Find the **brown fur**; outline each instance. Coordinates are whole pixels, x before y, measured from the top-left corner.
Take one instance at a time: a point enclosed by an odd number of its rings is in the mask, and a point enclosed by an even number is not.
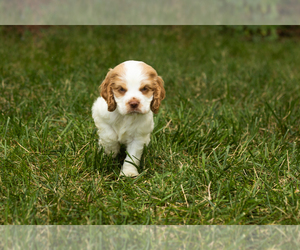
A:
[[[107,103],[108,107],[108,111],[112,112],[116,109],[117,105],[114,98],[114,94],[117,96],[125,94],[126,93],[118,92],[118,88],[122,86],[125,90],[127,86],[123,84],[125,83],[120,82],[122,74],[124,71],[124,65],[120,64],[113,69],[110,69],[100,87],[100,95],[104,98]],[[150,66],[144,63],[143,64],[144,72],[148,75],[150,84],[144,84],[141,88],[142,90],[143,86],[149,86],[149,90],[145,91],[143,94],[149,97],[153,92],[153,99],[150,107],[152,112],[156,114],[158,113],[161,102],[165,97],[164,81],[161,77],[157,75],[156,71]]]
[[[165,97],[164,81],[163,80],[160,76],[158,76],[156,71],[150,66],[144,63],[143,65],[144,71],[148,76],[151,81],[151,92],[150,90],[147,94],[151,93],[153,90],[153,99],[150,107],[152,112],[156,114],[158,113],[161,102]]]
[[[114,99],[113,93],[111,85],[113,84],[112,79],[112,70],[110,70],[107,74],[104,80],[100,86],[100,95],[104,98],[107,103],[108,107],[108,111],[112,112],[113,111],[116,109],[117,105]]]
[[[117,105],[114,98],[113,92],[113,88],[115,84],[115,81],[118,81],[124,70],[124,65],[122,64],[118,64],[114,69],[110,69],[106,76],[106,77],[100,86],[100,95],[106,100],[108,107],[108,111],[112,112],[113,111],[116,109]]]
[[[142,84],[142,85],[139,90],[143,93],[142,94],[149,98],[152,96],[154,91],[152,89],[152,83],[145,83],[147,84]],[[146,90],[143,89],[146,88]]]
[[[158,113],[161,102],[165,97],[164,81],[163,80],[160,76],[157,76],[153,85],[154,89],[153,87],[154,92],[153,95],[153,99],[151,103],[151,108],[152,112],[156,114]]]
[[[114,95],[118,98],[119,97],[120,97],[124,96],[127,91],[127,88],[125,83],[121,81],[114,81],[114,85],[112,87]],[[122,90],[123,88],[123,92]]]

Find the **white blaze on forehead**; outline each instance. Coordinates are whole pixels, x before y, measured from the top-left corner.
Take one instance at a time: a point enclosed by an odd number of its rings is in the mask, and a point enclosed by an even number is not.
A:
[[[117,66],[114,70],[119,77],[119,80],[126,84],[126,90],[124,94],[119,96],[114,95],[115,100],[117,104],[117,109],[121,115],[125,115],[132,112],[133,108],[130,105],[130,101],[135,100],[133,101],[138,101],[138,108],[133,111],[138,112],[144,114],[148,113],[150,110],[151,101],[153,100],[153,95],[149,96],[148,95],[144,95],[140,89],[144,85],[141,83],[146,83],[150,81],[151,76],[155,70],[150,66],[142,62],[138,61],[126,61]]]
[[[142,80],[146,79],[146,75],[143,72],[142,62],[136,61],[126,61],[125,63],[124,61],[125,71],[125,75],[124,77],[126,81],[128,87],[139,87]]]

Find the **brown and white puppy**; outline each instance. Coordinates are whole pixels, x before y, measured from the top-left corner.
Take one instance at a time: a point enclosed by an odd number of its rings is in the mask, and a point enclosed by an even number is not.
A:
[[[103,148],[108,155],[112,153],[115,158],[120,149],[120,144],[125,144],[127,148],[127,156],[122,167],[120,175],[131,176],[139,175],[136,166],[140,166],[139,165],[143,150],[144,145],[148,145],[150,141],[150,135],[154,126],[153,117],[153,113],[158,113],[161,102],[165,97],[164,83],[162,79],[152,67],[143,62],[137,61],[127,61],[118,65],[107,73],[106,77],[100,87],[100,92],[101,96],[94,103],[92,109],[92,115],[98,130],[99,140],[99,146]]]

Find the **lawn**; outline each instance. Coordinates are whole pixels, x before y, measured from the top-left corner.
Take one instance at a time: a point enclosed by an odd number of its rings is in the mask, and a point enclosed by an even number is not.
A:
[[[231,29],[215,26],[61,26],[57,27],[46,27],[39,31],[15,32],[16,28],[0,27],[0,159],[0,224],[115,224],[171,225],[196,224],[239,225],[260,224],[300,224],[299,200],[300,138],[300,53],[299,38],[252,39]],[[149,146],[145,147],[138,178],[119,178],[120,169],[126,154],[124,150],[115,160],[98,150],[96,129],[91,116],[91,106],[99,95],[98,88],[109,68],[129,59],[142,60],[154,67],[164,80],[167,96],[163,102],[159,114],[155,115],[155,126]]]

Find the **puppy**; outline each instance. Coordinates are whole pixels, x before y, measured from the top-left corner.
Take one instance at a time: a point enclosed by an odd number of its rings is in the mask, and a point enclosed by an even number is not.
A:
[[[150,135],[154,127],[153,117],[153,113],[158,113],[161,102],[165,97],[164,81],[162,79],[152,67],[141,61],[126,61],[109,70],[104,80],[100,86],[100,96],[94,103],[92,109],[92,115],[96,126],[98,130],[99,140],[99,146],[104,148],[105,154],[112,154],[114,158],[118,153],[120,149],[120,144],[126,145],[128,154],[122,166],[120,175],[131,176],[137,176],[138,172],[136,166],[139,166],[143,150],[144,145],[148,145],[150,141]]]

